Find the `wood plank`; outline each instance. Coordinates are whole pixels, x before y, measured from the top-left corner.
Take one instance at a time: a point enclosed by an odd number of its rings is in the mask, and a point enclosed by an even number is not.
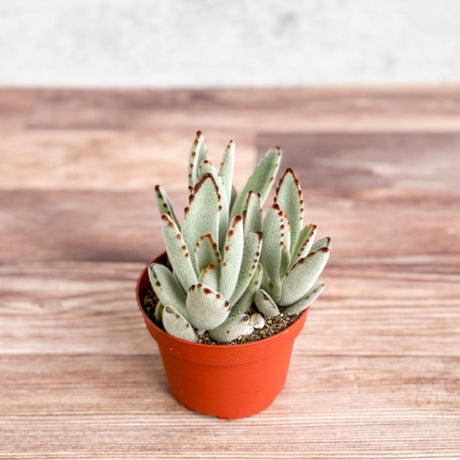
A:
[[[453,194],[459,194],[460,160],[460,132],[422,133],[413,132],[405,133],[392,132],[378,133],[346,133],[340,132],[318,133],[261,133],[257,138],[259,156],[269,148],[278,145],[282,146],[284,167],[290,166],[297,172],[307,188],[333,191],[336,195],[350,197],[359,200],[366,191],[370,190],[374,192],[371,199],[384,193],[397,197],[390,205],[395,208],[400,204],[406,205],[405,195],[409,192],[422,191],[426,197],[438,196],[445,192],[448,198],[443,200],[443,206],[449,201]]]
[[[0,88],[0,131],[3,137],[3,132],[8,132],[12,130],[23,130],[26,126],[37,96],[38,91],[33,89],[14,89]]]
[[[26,260],[47,260],[146,261],[163,248],[158,213],[151,190],[146,192],[58,191],[39,191],[8,190],[0,192],[0,224],[2,228],[0,250],[3,261]],[[422,201],[409,201],[410,195],[404,197],[402,206],[398,204],[399,196],[372,191],[362,193],[359,199],[354,196],[338,197],[313,189],[306,191],[306,221],[313,222],[319,226],[319,237],[328,235],[332,237],[334,247],[333,260],[367,257],[386,258],[394,257],[453,256],[460,254],[460,233],[456,227],[460,219],[460,210],[454,199],[447,206],[439,206],[439,200],[430,197]],[[172,192],[171,197],[180,217],[187,202],[186,195]]]
[[[55,131],[45,130],[13,131],[3,133],[0,145],[0,174],[1,180],[0,189],[45,190],[63,189],[68,190],[152,190],[156,184],[162,184],[168,190],[187,190],[187,166],[190,148],[195,135],[195,130],[180,133],[157,129],[148,131],[70,130]],[[241,189],[247,176],[254,167],[256,151],[253,136],[241,134],[234,138],[237,150],[236,169],[240,172],[235,178],[235,185]],[[206,137],[210,161],[219,166],[222,153],[229,139],[230,132],[222,135],[211,131]]]
[[[0,456],[8,458],[166,458],[175,459],[185,457],[196,459],[236,458],[249,459],[262,455],[266,459],[349,458],[454,458],[460,451],[460,403],[457,378],[458,358],[408,357],[318,357],[298,349],[294,354],[286,387],[270,408],[254,417],[229,422],[190,412],[175,402],[168,392],[159,357],[150,355],[122,356],[115,355],[71,356],[0,356],[0,373],[3,382],[0,388]]]
[[[334,250],[333,254],[338,258],[363,256],[388,257],[442,254],[460,256],[460,232],[458,226],[460,216],[456,215],[460,198],[458,183],[460,175],[460,133],[344,133],[332,132],[328,133],[269,133],[258,135],[259,158],[268,147],[277,143],[283,146],[284,156],[283,165],[293,167],[304,189],[306,216],[333,238]]]
[[[206,132],[218,132],[233,136],[240,132],[253,133],[257,131],[276,132],[341,129],[354,131],[371,130],[403,130],[423,129],[428,131],[460,128],[460,90],[455,87],[443,88],[416,88],[388,89],[333,88],[313,89],[304,88],[282,89],[151,90],[74,90],[56,89],[42,90],[29,122],[28,128],[71,129],[164,129],[170,131],[192,132],[198,128]]]
[[[428,266],[418,260],[390,265],[378,265],[371,259],[370,260],[333,262],[323,275],[328,288],[311,309],[305,329],[297,341],[298,349],[317,355],[378,355],[383,356],[406,355],[442,355],[460,356],[459,318],[460,314],[460,274],[457,269],[438,271],[432,269],[433,259]],[[147,333],[135,302],[134,292],[135,282],[144,264],[136,263],[86,262],[27,262],[0,265],[0,279],[3,286],[0,301],[0,350],[5,354],[36,353],[52,353],[75,354],[86,353],[125,354],[155,353],[156,345]]]
[[[152,192],[84,192],[62,191],[50,192],[13,190],[0,192],[0,200],[2,235],[0,246],[2,260],[110,260],[114,261],[133,260],[149,261],[163,246],[160,237],[160,224]]]
[[[186,187],[186,165],[193,132],[185,133],[133,131],[48,131],[4,132],[0,146],[0,155],[3,161],[0,165],[1,189],[80,189],[129,190],[152,189],[158,182],[178,191]],[[372,189],[375,194],[403,189],[405,193],[422,188],[434,193],[439,190],[459,194],[456,184],[460,168],[460,132],[432,133],[369,133],[351,134],[334,132],[325,134],[291,133],[261,134],[257,140],[259,154],[276,145],[281,145],[284,153],[282,168],[291,166],[303,176],[308,187],[330,190],[333,183],[335,191],[351,193]],[[241,188],[255,163],[255,148],[252,137],[242,134],[235,138],[237,146],[235,186]],[[207,140],[211,160],[218,163],[227,138],[212,134]]]
[[[460,398],[458,372],[460,361],[460,218],[458,178],[460,174],[460,88],[354,89],[212,90],[0,90],[0,230],[0,458],[240,458],[245,459],[460,458]],[[205,131],[212,160],[217,161],[230,134],[239,146],[239,188],[256,160],[268,146],[281,145],[285,153],[282,167],[293,166],[304,185],[306,218],[319,225],[319,235],[333,237],[333,254],[323,276],[328,288],[311,309],[305,328],[297,339],[286,388],[270,409],[252,418],[229,422],[192,413],[178,405],[169,394],[156,345],[147,333],[134,299],[135,280],[144,264],[163,249],[152,186],[164,183],[179,211],[186,205],[184,164],[195,129]]]
[[[460,253],[460,234],[456,224],[460,219],[458,206],[459,190],[455,185],[460,173],[460,137],[458,133],[428,134],[399,134],[395,133],[369,134],[285,134],[260,136],[258,149],[260,153],[280,139],[285,147],[284,165],[293,165],[301,178],[306,200],[306,218],[318,224],[321,232],[329,234],[334,239],[334,255],[340,258],[368,256],[383,257],[415,256],[448,254],[453,256]],[[0,193],[2,238],[0,245],[4,260],[26,259],[105,260],[146,260],[162,247],[156,210],[152,197],[154,182],[163,183],[172,196],[179,214],[186,203],[183,169],[174,167],[175,156],[161,168],[155,166],[164,162],[157,155],[157,161],[151,163],[142,146],[136,164],[141,173],[138,180],[122,154],[114,159],[111,172],[102,166],[109,164],[111,147],[120,139],[115,135],[96,132],[93,137],[78,139],[73,146],[83,143],[85,154],[71,155],[72,147],[61,153],[59,146],[67,138],[57,138],[43,172],[33,173],[37,164],[29,161],[6,162],[6,177],[16,177],[4,186],[11,187],[24,183],[34,187],[50,187],[52,190],[34,191],[6,190]],[[74,188],[146,188],[149,192],[130,193],[54,190],[58,186]],[[91,144],[104,145],[100,151],[105,160],[95,159],[90,148]],[[248,158],[239,177],[242,182],[246,179],[252,160]],[[49,180],[48,168],[57,167],[59,173]],[[128,135],[125,144],[135,137]],[[47,135],[43,133],[42,141],[46,143]],[[306,152],[305,156],[298,157],[298,152]],[[173,142],[168,135],[165,144]],[[370,146],[380,145],[378,150]],[[37,152],[42,149],[39,142]]]

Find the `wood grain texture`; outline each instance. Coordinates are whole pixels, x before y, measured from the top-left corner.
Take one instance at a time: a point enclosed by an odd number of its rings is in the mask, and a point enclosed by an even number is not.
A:
[[[359,131],[368,130],[411,130],[416,126],[428,131],[460,128],[460,90],[457,86],[452,88],[414,89],[305,89],[301,88],[272,90],[262,89],[170,90],[60,90],[52,89],[40,92],[27,128],[64,129],[163,129],[169,131],[192,132],[198,128],[207,133],[231,133],[236,136],[240,132],[284,132],[333,129]]]
[[[294,133],[280,133],[262,134],[258,136],[258,145],[260,153],[275,145],[282,145],[284,161],[298,173],[306,190],[314,189],[331,190],[336,195],[350,194],[355,193],[354,200],[359,203],[365,198],[364,194],[370,190],[376,190],[376,197],[384,191],[396,197],[398,202],[403,206],[407,205],[408,192],[422,191],[425,198],[435,196],[442,199],[442,194],[447,194],[446,198],[450,200],[453,194],[460,194],[458,186],[460,174],[460,132],[443,132],[435,133],[417,132],[353,133],[333,132],[314,134]],[[394,199],[391,206],[399,204]]]
[[[151,190],[138,192],[74,191],[64,190],[52,191],[8,190],[0,192],[0,206],[2,218],[2,237],[0,244],[3,260],[47,260],[146,261],[163,247],[157,210]],[[456,263],[452,258],[460,255],[460,234],[457,223],[460,219],[460,207],[456,204],[459,200],[452,194],[452,199],[444,197],[447,206],[439,206],[435,200],[429,198],[425,201],[422,195],[414,196],[414,202],[406,194],[407,204],[399,207],[397,196],[378,191],[358,192],[363,198],[358,199],[340,193],[333,196],[328,192],[310,190],[305,198],[305,220],[319,225],[319,236],[331,236],[335,242],[331,263],[335,260],[368,257],[374,257],[373,263],[387,262],[390,257],[415,258],[438,255],[443,264]],[[172,192],[171,196],[180,217],[187,202],[186,195]]]
[[[350,133],[332,132],[316,134],[284,133],[262,134],[258,137],[259,153],[276,142],[283,146],[284,158],[283,164],[292,167],[298,175],[304,191],[306,219],[318,224],[320,232],[324,228],[333,239],[336,257],[376,256],[375,264],[382,258],[388,261],[396,257],[435,257],[440,255],[447,265],[453,256],[455,267],[460,268],[460,190],[458,186],[460,174],[460,134],[451,132],[437,133]],[[432,261],[433,269],[439,268],[439,261]]]
[[[2,134],[0,153],[2,160],[0,164],[0,190],[94,190],[107,191],[152,190],[156,184],[160,183],[169,191],[186,190],[187,184],[186,166],[192,141],[197,128],[182,133],[159,130],[134,130],[130,131],[102,130],[43,130],[9,131]],[[235,140],[238,154],[235,167],[241,172],[235,179],[235,187],[243,187],[245,179],[254,166],[256,155],[256,148],[253,137],[240,133]],[[213,134],[207,138],[209,157],[214,164],[219,165],[222,153],[229,139],[230,132],[220,135]]]
[[[361,459],[460,458],[460,188],[460,97],[458,88],[406,89],[355,89],[219,90],[175,91],[0,90],[0,389],[0,458],[213,459]],[[143,265],[163,249],[152,187],[159,182],[169,191],[179,215],[186,202],[184,168],[194,130],[204,130],[213,161],[217,161],[230,134],[238,145],[237,183],[240,187],[258,158],[269,147],[280,145],[284,152],[283,167],[293,166],[304,188],[306,219],[319,225],[319,236],[332,236],[334,249],[323,279],[328,287],[309,313],[306,326],[297,340],[288,379],[282,394],[268,410],[249,419],[224,421],[187,411],[170,397],[157,348],[147,333],[134,300],[134,284]]]
[[[282,394],[266,412],[250,418],[228,422],[190,412],[176,403],[167,391],[167,386],[158,357],[149,355],[120,356],[116,355],[63,356],[56,354],[52,358],[41,355],[5,356],[0,359],[0,374],[8,376],[0,388],[3,404],[0,410],[0,431],[4,440],[0,446],[0,455],[9,458],[157,458],[176,459],[183,455],[195,459],[250,459],[257,453],[268,459],[420,458],[419,452],[422,444],[425,458],[455,458],[458,446],[460,397],[452,394],[459,362],[459,358],[395,357],[370,357],[314,356],[307,350],[296,349],[292,361],[293,370]]]
[[[321,298],[311,309],[306,326],[298,340],[299,347],[318,355],[351,355],[406,356],[415,355],[460,356],[459,316],[460,274],[456,270],[433,273],[418,262],[376,266],[369,257],[366,261],[331,262],[324,279],[328,286]],[[0,275],[5,286],[2,290],[0,316],[0,349],[4,354],[52,353],[69,354],[80,353],[129,354],[152,353],[157,349],[147,333],[135,304],[134,287],[136,279],[142,268],[143,263],[99,262],[30,262],[0,266]]]
[[[11,132],[13,130],[21,131],[25,128],[29,121],[29,117],[32,111],[35,106],[36,98],[38,94],[38,90],[14,89],[4,89],[0,88],[0,135]]]

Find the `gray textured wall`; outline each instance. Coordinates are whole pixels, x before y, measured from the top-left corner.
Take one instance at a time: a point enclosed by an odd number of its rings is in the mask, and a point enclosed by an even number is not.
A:
[[[150,87],[257,86],[460,83],[460,1],[456,0],[304,0],[231,1],[179,0],[0,0],[0,85],[21,86],[146,86]]]

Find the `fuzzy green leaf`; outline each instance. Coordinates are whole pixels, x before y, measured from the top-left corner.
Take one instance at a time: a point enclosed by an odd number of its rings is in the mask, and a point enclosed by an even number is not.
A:
[[[263,223],[263,237],[261,262],[264,267],[264,272],[270,281],[275,287],[280,285],[281,252],[283,245],[283,213],[279,207],[279,205],[275,203],[268,210]]]
[[[236,190],[234,186],[232,186],[231,196],[230,205],[230,215],[232,215],[234,206],[236,202],[238,195]]]
[[[288,273],[283,283],[280,301],[278,302],[280,306],[289,306],[301,299],[313,286],[327,262],[329,256],[329,252],[328,248],[321,248],[316,251],[309,254],[294,265]]]
[[[280,181],[276,193],[275,200],[286,215],[290,228],[290,236],[292,243],[292,247],[288,246],[291,256],[294,255],[295,246],[303,224],[303,199],[301,189],[297,178],[291,169],[287,169]]]
[[[247,312],[251,306],[253,302],[255,293],[260,287],[262,280],[262,276],[263,270],[261,264],[258,264],[249,285],[243,295],[239,298],[238,302],[234,305],[232,309],[231,316],[233,316]]]
[[[182,231],[187,247],[193,250],[202,235],[210,233],[214,241],[219,245],[218,234],[218,226],[220,210],[219,211],[220,203],[217,185],[211,174],[206,174],[200,180],[195,187],[189,199],[189,206],[186,210],[182,226]]]
[[[230,311],[230,304],[221,294],[207,286],[201,284],[197,284],[190,287],[186,301],[186,310],[191,323],[197,330],[208,330],[216,327],[223,323],[228,316]]]
[[[251,191],[248,195],[247,200],[243,212],[244,225],[244,229],[245,233],[254,232],[262,232],[262,212],[260,200],[260,195],[256,193]]]
[[[232,209],[232,216],[242,213],[242,209],[245,202],[250,191],[260,194],[261,198],[261,204],[263,204],[268,193],[274,181],[279,165],[280,155],[280,150],[277,148],[271,150],[260,160],[253,173],[246,184],[241,193],[238,197]]]
[[[185,309],[185,305],[186,295],[182,287],[167,267],[161,264],[154,263],[149,266],[148,273],[151,285],[160,302],[164,305],[173,305],[182,315],[186,316]]]
[[[280,278],[283,279],[287,272],[289,267],[290,261],[290,255],[286,245],[283,245],[281,251],[280,273]]]
[[[314,241],[317,229],[317,225],[311,224],[302,229],[295,244],[294,252],[292,253],[291,260],[291,266],[295,264],[309,253]]]
[[[261,287],[265,290],[270,290],[271,287],[273,287],[269,278],[267,274],[266,273],[266,269],[265,271],[264,269],[262,278]],[[261,261],[263,264],[263,259],[261,256]],[[279,289],[280,291],[280,288]]]
[[[229,212],[229,206],[226,189],[223,184],[222,179],[210,161],[204,160],[201,164],[199,170],[199,177],[200,179],[206,175],[206,174],[210,174],[213,178],[217,187],[218,198],[220,206],[219,219],[219,241],[222,246],[225,239],[225,235],[228,228]]]
[[[188,182],[190,186],[194,186],[198,181],[198,169],[201,162],[207,158],[207,151],[205,143],[204,137],[200,131],[197,131],[195,139],[192,145],[189,159],[188,178]]]
[[[197,337],[193,328],[184,316],[176,309],[172,306],[166,305],[163,311],[162,319],[163,325],[165,329],[169,334],[178,338],[192,342],[197,342]]]
[[[260,289],[255,293],[254,300],[256,305],[259,312],[263,314],[265,318],[276,316],[280,314],[278,307],[275,302],[265,290]]]
[[[280,215],[282,222],[280,229],[281,230],[282,248],[281,262],[280,267],[282,267],[283,263],[283,251],[287,253],[288,258],[290,261],[290,256],[289,249],[291,245],[291,237],[290,226],[286,215],[281,209],[281,215]],[[284,274],[284,270],[280,269],[280,273]]]
[[[237,280],[236,286],[230,298],[231,305],[232,304],[236,303],[246,290],[249,285],[257,267],[260,257],[262,242],[262,232],[252,233],[252,232],[244,235],[244,250],[238,279]]]
[[[234,162],[234,154],[235,148],[233,140],[230,140],[224,152],[222,162],[220,168],[219,173],[222,179],[223,184],[225,188],[227,200],[228,200],[228,206],[230,210],[230,208],[232,193],[233,174]]]
[[[244,237],[242,217],[238,215],[233,218],[232,224],[228,232],[223,249],[222,259],[223,258],[220,281],[219,286],[219,290],[225,298],[230,299],[234,291],[237,284],[243,255],[244,245]]]
[[[175,275],[186,292],[190,286],[197,283],[197,277],[192,264],[190,255],[183,237],[175,224],[167,214],[163,214],[161,217],[162,231],[167,254]]]
[[[169,216],[180,230],[180,226],[176,217],[173,207],[165,190],[158,184],[155,188],[155,196],[160,215],[165,213],[169,215]]]
[[[315,301],[323,291],[325,284],[320,284],[314,286],[307,294],[298,301],[292,305],[283,310],[283,314],[288,315],[301,313]]]
[[[331,240],[330,237],[326,237],[319,240],[312,246],[310,251],[313,252],[321,248],[329,248],[330,240]]]
[[[250,317],[245,314],[240,315],[227,318],[227,320],[219,326],[209,331],[210,338],[215,341],[221,343],[227,343],[237,339],[243,335],[247,335],[253,332],[253,327],[250,321]]]
[[[159,323],[161,321],[164,308],[163,304],[159,301],[158,301],[155,307],[154,315],[155,321]]]

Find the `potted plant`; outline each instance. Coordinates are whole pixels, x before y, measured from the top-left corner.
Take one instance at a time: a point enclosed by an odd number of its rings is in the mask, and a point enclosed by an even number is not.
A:
[[[155,187],[156,199],[161,216],[161,225],[166,251],[145,267],[139,278],[136,293],[139,307],[149,331],[158,344],[172,395],[181,403],[190,409],[224,418],[238,418],[252,415],[269,406],[284,386],[294,341],[305,323],[308,307],[322,292],[324,284],[315,284],[327,261],[329,254],[329,237],[315,242],[316,225],[303,226],[303,200],[299,182],[291,169],[286,170],[279,182],[273,202],[263,218],[262,206],[275,180],[280,160],[280,148],[271,149],[260,161],[240,194],[232,187],[234,152],[234,142],[229,142],[218,170],[209,162],[203,135],[199,131],[192,145],[188,169],[189,199],[182,223],[178,221],[166,192],[160,185]]]

